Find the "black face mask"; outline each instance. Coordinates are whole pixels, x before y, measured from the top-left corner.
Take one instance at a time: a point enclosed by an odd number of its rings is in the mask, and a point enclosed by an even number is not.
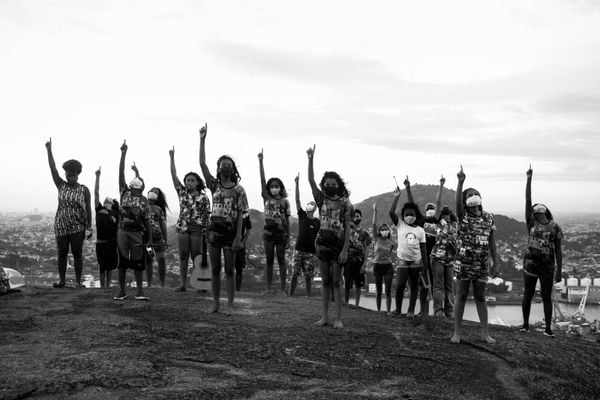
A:
[[[223,177],[228,178],[230,177],[232,173],[232,169],[229,167],[223,167],[220,169],[220,173]]]
[[[338,192],[338,188],[336,187],[329,186],[325,186],[324,190],[325,194],[329,197],[331,197],[335,196]]]
[[[360,218],[355,218],[353,221],[355,225],[359,225],[361,223],[362,219]]]

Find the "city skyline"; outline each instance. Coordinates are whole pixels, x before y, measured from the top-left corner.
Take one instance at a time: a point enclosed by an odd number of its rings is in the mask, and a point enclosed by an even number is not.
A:
[[[251,208],[262,210],[257,154],[264,148],[266,175],[282,177],[293,204],[294,178],[299,171],[302,203],[312,199],[307,180],[306,148],[316,143],[315,172],[317,181],[325,170],[337,170],[348,183],[353,203],[394,189],[394,175],[401,184],[407,174],[413,184],[437,184],[442,173],[450,190],[456,188],[456,173],[462,164],[468,179],[464,185],[480,189],[486,210],[497,213],[520,213],[524,206],[525,172],[531,162],[534,171],[533,200],[546,203],[553,212],[594,212],[600,199],[600,46],[600,6],[594,2],[525,1],[485,2],[470,1],[414,3],[317,2],[285,3],[271,1],[198,3],[178,2],[79,2],[27,3],[6,0],[0,4],[0,33],[11,40],[0,41],[0,127],[3,131],[0,182],[9,189],[0,204],[2,211],[56,210],[56,191],[48,169],[44,144],[51,136],[57,168],[69,158],[80,159],[84,168],[79,180],[93,191],[95,170],[102,165],[100,196],[118,197],[119,148],[125,138],[128,144],[126,180],[134,178],[129,166],[135,162],[149,187],[162,187],[173,211],[177,212],[177,198],[170,179],[168,150],[174,146],[179,178],[189,171],[200,172],[198,161],[198,128],[208,122],[207,159],[214,175],[218,156],[231,153],[238,164]]]

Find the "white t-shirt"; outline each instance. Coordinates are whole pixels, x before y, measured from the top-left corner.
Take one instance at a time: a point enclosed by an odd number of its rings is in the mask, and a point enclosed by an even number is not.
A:
[[[418,262],[422,260],[420,246],[421,243],[426,244],[426,237],[424,229],[419,226],[410,226],[400,219],[397,225],[398,241],[397,254],[399,259],[406,261],[413,261]]]

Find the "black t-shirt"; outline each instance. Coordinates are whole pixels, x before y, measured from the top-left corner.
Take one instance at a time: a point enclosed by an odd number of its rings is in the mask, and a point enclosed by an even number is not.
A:
[[[96,204],[96,220],[97,240],[116,240],[117,231],[118,223],[118,210],[108,210],[101,204]],[[109,211],[107,212],[109,213],[99,212],[103,210]]]
[[[436,239],[437,235],[436,229],[440,219],[433,217],[424,217],[424,225],[423,227],[425,231],[426,235],[426,249],[428,256],[430,255],[432,250],[436,243]]]
[[[305,211],[299,208],[298,212],[299,230],[295,248],[297,250],[312,253],[314,254],[316,252],[315,245],[315,239],[320,227],[320,223],[319,219],[315,218],[309,219]]]

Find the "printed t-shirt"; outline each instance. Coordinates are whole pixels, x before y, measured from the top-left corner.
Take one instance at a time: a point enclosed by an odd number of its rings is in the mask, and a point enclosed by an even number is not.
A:
[[[434,257],[443,264],[446,265],[453,262],[456,254],[457,222],[451,222],[447,223],[444,219],[440,219],[440,221],[437,225],[436,231],[437,233],[436,242],[431,252],[431,257]]]
[[[489,240],[492,233],[496,228],[493,216],[483,210],[482,215],[478,216],[465,211],[463,218],[458,222],[457,245],[457,251],[455,267],[457,271],[464,267],[468,267],[474,271],[478,270],[487,273],[488,268],[489,248],[490,250]]]
[[[227,232],[235,234],[237,227],[237,219],[239,214],[248,209],[248,204],[246,194],[244,189],[241,185],[236,184],[229,188],[223,186],[216,179],[209,183],[209,189],[211,190],[213,202],[212,207],[212,212],[210,216],[210,229],[223,234]]]
[[[308,218],[307,213],[302,209],[298,209],[298,222],[299,226],[298,231],[298,236],[296,242],[295,249],[301,251],[315,254],[315,239],[320,227],[320,222],[318,218]]]
[[[150,204],[148,208],[149,210],[149,214],[150,224],[152,232],[152,238],[158,240],[163,240],[162,223],[165,219],[165,215],[161,207],[155,204]]]
[[[437,228],[437,224],[439,223],[439,219],[432,217],[424,217],[424,225],[423,227],[425,231],[426,235],[426,246],[427,254],[431,254],[431,252],[436,242]]]
[[[145,221],[150,219],[150,215],[149,206],[147,198],[142,195],[133,195],[132,191],[129,187],[125,187],[121,194],[121,201],[119,217],[119,228],[128,231],[143,231],[145,228]]]
[[[374,263],[379,264],[392,264],[392,253],[396,245],[391,238],[383,238],[377,234],[374,241]]]
[[[290,215],[290,204],[287,198],[276,199],[269,196],[264,197],[264,208],[265,224],[264,229],[269,232],[274,236],[287,236],[287,219]]]
[[[407,224],[400,218],[397,225],[398,244],[397,253],[399,259],[406,261],[413,261],[418,263],[422,259],[421,255],[420,244],[426,242],[425,232],[423,228],[419,226],[411,226]]]
[[[525,255],[525,259],[538,263],[546,265],[554,265],[555,261],[555,241],[558,239],[562,239],[563,235],[562,229],[553,221],[549,221],[546,225],[539,222],[532,216],[527,223],[529,230],[529,235],[527,247]]]
[[[209,222],[210,210],[210,202],[208,196],[202,192],[197,192],[193,194],[183,185],[178,185],[177,190],[179,200],[180,210],[179,216],[176,225],[176,229],[178,233],[186,233],[191,226],[198,227],[203,231],[206,231]]]
[[[334,200],[329,198],[320,190],[315,201],[319,210],[320,228],[317,235],[317,245],[340,249],[343,248],[345,223],[349,220],[352,210],[352,205],[347,197],[341,197]]]
[[[83,231],[90,225],[87,220],[86,203],[86,196],[85,198],[86,187],[80,184],[74,187],[70,186],[63,180],[58,188],[58,206],[55,218],[54,229],[56,236],[64,236]]]
[[[354,256],[364,258],[366,254],[366,247],[372,243],[371,237],[368,232],[364,229],[360,227],[356,228],[352,225],[351,228],[349,246],[349,253]]]

